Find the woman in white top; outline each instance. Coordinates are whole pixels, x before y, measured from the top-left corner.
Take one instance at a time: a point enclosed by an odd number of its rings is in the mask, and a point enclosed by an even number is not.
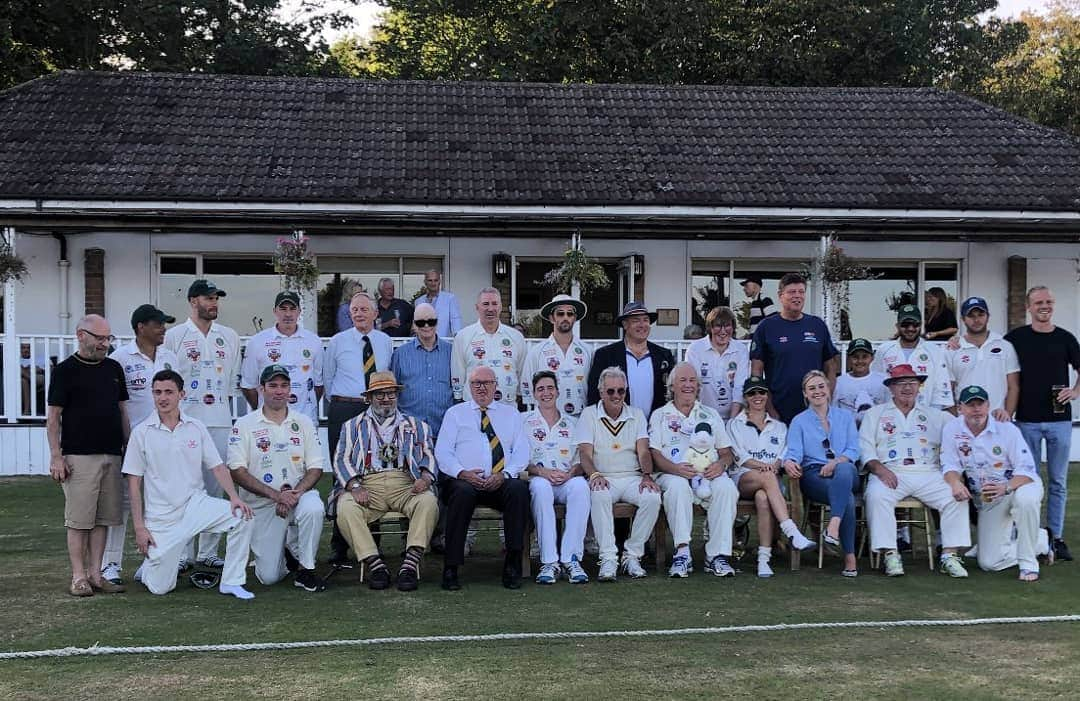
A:
[[[746,344],[734,339],[735,317],[728,307],[715,307],[706,316],[706,337],[697,340],[689,346],[685,359],[696,370],[701,382],[699,398],[701,403],[716,410],[725,421],[740,412],[743,402],[741,387],[749,374],[750,360]]]
[[[759,543],[758,552],[758,577],[771,577],[773,572],[769,564],[773,539],[773,516],[779,522],[782,532],[790,539],[792,547],[801,550],[813,548],[816,544],[804,536],[790,517],[786,500],[780,490],[779,477],[782,457],[786,447],[786,427],[782,422],[769,416],[766,411],[769,389],[762,377],[750,376],[742,386],[742,395],[746,408],[729,422],[728,429],[731,436],[735,462],[729,473],[735,482],[742,498],[753,498],[756,504]]]
[[[579,563],[583,554],[583,543],[591,508],[591,496],[573,440],[576,418],[561,412],[557,404],[559,396],[556,375],[550,371],[539,371],[532,377],[532,394],[538,408],[523,414],[523,421],[530,443],[530,459],[527,467],[533,517],[537,530],[541,567],[536,580],[538,584],[554,584],[560,573],[560,559],[562,572],[571,583],[587,583],[589,578]],[[557,547],[555,507],[556,502],[567,505],[561,547]]]

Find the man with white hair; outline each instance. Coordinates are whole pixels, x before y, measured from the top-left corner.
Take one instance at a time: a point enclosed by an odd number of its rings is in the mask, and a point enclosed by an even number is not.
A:
[[[551,336],[533,345],[528,352],[521,378],[521,395],[525,405],[537,405],[532,393],[532,381],[537,372],[552,371],[556,376],[559,392],[555,402],[561,412],[574,417],[578,417],[586,404],[587,395],[586,380],[590,369],[592,354],[590,349],[574,336],[574,325],[585,317],[588,308],[583,302],[568,295],[559,294],[541,308],[540,316],[552,324],[553,332]]]
[[[451,292],[442,288],[443,279],[440,271],[432,269],[425,272],[424,277],[424,283],[425,293],[416,299],[414,304],[418,306],[422,303],[427,303],[435,309],[435,316],[438,320],[437,333],[440,338],[454,337],[463,326],[459,304],[455,295]]]
[[[412,331],[413,307],[407,301],[395,297],[395,283],[391,278],[385,277],[380,279],[378,286],[379,296],[377,304],[378,317],[376,323],[377,328],[392,337],[408,337]]]
[[[445,553],[442,587],[450,591],[459,590],[458,568],[463,562],[467,527],[477,504],[503,512],[506,554],[502,578],[503,587],[517,590],[521,585],[524,530],[530,506],[530,489],[517,475],[528,466],[530,455],[530,445],[521,416],[513,406],[495,400],[496,375],[490,367],[479,365],[469,370],[468,383],[471,399],[450,408],[446,413],[435,447],[437,465],[443,476],[440,488],[446,508]]]
[[[501,323],[500,316],[502,310],[501,295],[495,288],[487,287],[478,292],[476,307],[479,321],[462,329],[454,338],[451,377],[454,399],[466,398],[465,389],[466,379],[474,367],[488,367],[495,376],[494,400],[516,407],[520,378],[527,350],[523,335],[511,326]]]
[[[642,578],[647,574],[640,562],[646,541],[652,532],[661,506],[660,490],[653,477],[653,464],[649,449],[648,425],[642,410],[627,403],[627,376],[620,368],[612,366],[600,371],[598,378],[600,402],[586,407],[575,428],[574,441],[578,448],[580,463],[591,489],[591,520],[599,547],[600,566],[598,581],[615,581],[619,567],[618,554],[614,530],[613,505],[620,501],[635,505],[637,509],[624,549],[621,567],[630,578]]]
[[[739,496],[737,487],[726,471],[733,461],[730,439],[722,418],[716,410],[699,402],[701,381],[693,365],[687,361],[676,364],[669,376],[667,385],[670,401],[655,411],[650,420],[649,438],[654,465],[662,474],[656,479],[663,493],[663,505],[676,549],[669,572],[670,577],[686,578],[693,568],[690,549],[695,491],[691,489],[691,480],[699,476],[707,489],[699,490],[697,498],[706,508],[709,536],[706,546],[706,571],[720,577],[734,576],[735,572],[729,560],[732,553],[732,534]],[[692,453],[699,449],[695,436],[700,433],[707,434],[704,455],[708,462],[702,473],[691,462]]]
[[[452,344],[439,337],[436,328],[441,322],[434,307],[426,302],[416,305],[413,320],[416,336],[394,350],[390,366],[391,371],[402,385],[397,398],[397,404],[403,414],[421,419],[429,426],[433,437],[437,437],[445,413],[453,403],[450,376]]]

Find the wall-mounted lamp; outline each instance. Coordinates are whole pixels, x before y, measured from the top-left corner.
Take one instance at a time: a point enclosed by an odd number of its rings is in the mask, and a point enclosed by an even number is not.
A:
[[[644,272],[644,256],[639,254],[634,254],[634,266],[633,271],[635,277],[641,277]]]
[[[504,252],[498,252],[492,256],[493,276],[498,281],[505,281],[508,277],[510,272],[511,256]]]

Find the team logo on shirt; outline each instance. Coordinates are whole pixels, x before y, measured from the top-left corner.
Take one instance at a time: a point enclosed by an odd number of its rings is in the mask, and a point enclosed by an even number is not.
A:
[[[223,359],[227,356],[224,350],[219,350],[215,352],[218,359]]]
[[[302,356],[305,358],[310,358],[312,354],[310,350],[306,348],[305,347],[302,351]]]
[[[675,417],[671,417],[669,420],[668,425],[669,430],[675,433],[679,433],[682,428],[682,422],[679,418]]]
[[[198,362],[201,355],[198,349],[193,347],[187,349],[186,356],[193,362]]]
[[[293,421],[290,425],[290,430],[294,433],[299,433],[300,431],[300,427],[298,423],[298,422]]]
[[[186,442],[189,449],[194,449],[198,447],[198,442],[194,440],[190,440]]]
[[[216,345],[220,347],[224,347],[225,346],[225,342],[223,338],[219,337],[217,338],[216,339]]]
[[[209,393],[204,395],[202,400],[204,404],[209,405],[214,404],[216,399],[214,395]]]
[[[999,446],[993,446],[992,451],[993,455],[1001,455],[1002,453],[1002,448]]]
[[[564,406],[564,411],[567,413],[572,413],[575,409],[575,407],[573,403],[572,403],[567,402]]]
[[[503,338],[501,342],[504,347],[508,347],[511,346],[511,340],[507,338]]]
[[[256,447],[262,452],[268,452],[271,446],[271,442],[268,436],[259,436],[256,441]]]
[[[972,450],[969,444],[965,443],[958,444],[958,450],[965,458],[971,455]]]
[[[929,358],[927,354],[925,353],[920,353],[919,357],[919,360],[926,362]]]
[[[472,352],[475,358],[479,360],[484,358],[485,354],[485,350],[482,346],[474,347]]]
[[[172,368],[171,364],[166,362],[166,363],[163,364],[163,369],[168,370],[172,370]]]
[[[779,444],[779,440],[777,436],[774,436],[770,437],[770,443],[773,445],[777,445]]]
[[[965,354],[960,356],[960,361],[965,364],[970,362],[971,358],[969,355]]]
[[[997,354],[1002,352],[1002,349],[999,347],[994,347],[990,349],[990,353],[993,354]]]
[[[537,428],[533,433],[533,437],[538,441],[544,441],[547,435],[545,431],[541,428]]]
[[[281,352],[276,348],[270,348],[267,352],[268,358],[273,362],[275,362],[281,358]]]
[[[507,358],[512,358],[513,354],[512,350],[510,349],[503,349],[502,351],[502,355]]]
[[[896,431],[896,426],[889,420],[887,418],[882,426],[882,429],[886,434],[891,435]]]
[[[263,478],[262,478],[265,483],[269,484],[273,482],[273,474],[268,472],[263,474]]]
[[[550,369],[554,371],[558,370],[560,364],[557,358],[553,357],[549,357],[547,360],[547,364]]]
[[[298,399],[297,395],[295,394],[291,394],[290,393],[288,403],[293,404],[297,403]]]

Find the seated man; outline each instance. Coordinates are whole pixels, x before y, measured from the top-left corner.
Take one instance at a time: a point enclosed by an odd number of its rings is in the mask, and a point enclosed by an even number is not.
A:
[[[491,367],[476,365],[468,372],[467,379],[471,400],[451,407],[445,414],[435,448],[438,466],[443,475],[440,487],[446,508],[444,568],[441,587],[450,591],[460,590],[458,567],[463,563],[466,532],[477,504],[500,510],[503,514],[506,552],[502,580],[504,586],[511,589],[521,588],[523,538],[530,505],[529,487],[517,476],[529,464],[530,446],[521,416],[514,407],[504,402],[495,402],[496,378]]]
[[[734,576],[735,572],[729,561],[732,551],[733,529],[739,495],[737,487],[726,471],[733,461],[730,440],[723,421],[716,410],[700,403],[698,399],[701,385],[696,369],[688,361],[675,365],[668,379],[668,393],[672,400],[655,411],[650,420],[649,435],[652,457],[657,469],[662,473],[656,480],[663,492],[663,506],[676,548],[668,576],[685,578],[693,570],[690,549],[695,494],[691,487],[691,480],[700,475],[709,488],[698,496],[706,509],[709,538],[705,548],[706,571],[720,577]],[[700,461],[704,468],[700,473],[692,462],[693,445],[690,439],[698,433],[706,434]]]
[[[901,364],[891,368],[884,382],[892,396],[889,402],[873,406],[865,413],[860,430],[860,453],[863,466],[871,474],[864,495],[872,549],[884,553],[884,571],[887,576],[902,576],[904,571],[897,545],[895,508],[902,499],[913,497],[940,512],[941,542],[940,569],[951,577],[968,577],[957,550],[971,545],[967,506],[953,499],[952,491],[941,474],[939,453],[943,428],[953,417],[940,409],[917,405],[920,386],[926,376],[917,375],[911,365]]]
[[[1025,583],[1039,580],[1038,555],[1043,554],[1053,561],[1047,531],[1038,527],[1043,487],[1032,456],[1018,428],[1013,423],[999,422],[990,416],[989,394],[983,387],[973,385],[961,389],[958,399],[960,414],[945,425],[941,447],[942,470],[956,501],[963,502],[975,497],[979,510],[977,529],[977,562],[982,570],[997,571],[1019,565],[1019,579]]]
[[[422,558],[438,518],[438,502],[433,490],[435,479],[435,462],[430,428],[427,423],[398,410],[399,385],[391,371],[372,373],[369,386],[363,392],[370,405],[364,413],[349,420],[343,428],[335,459],[336,483],[345,487],[330,496],[336,506],[338,523],[345,538],[369,573],[369,588],[382,591],[390,586],[390,575],[368,526],[388,512],[400,512],[409,519],[405,556],[396,577],[398,591],[413,591],[417,589]]]
[[[285,548],[287,531],[291,525],[297,528],[296,551],[290,554],[299,562],[293,584],[310,592],[324,591],[325,583],[313,572],[325,514],[323,504],[316,487],[323,472],[324,461],[314,425],[308,416],[289,408],[291,382],[287,368],[279,364],[266,366],[259,378],[264,405],[237,420],[229,437],[228,464],[234,479],[243,489],[241,496],[254,512],[254,531],[251,538],[251,549],[254,555],[256,577],[264,584],[269,585],[280,581],[288,571]]]
[[[615,581],[618,568],[617,550],[614,529],[613,504],[620,501],[637,506],[629,537],[625,541],[622,568],[631,578],[645,577],[646,572],[640,563],[645,543],[652,531],[659,513],[661,502],[659,488],[653,478],[646,419],[641,409],[626,404],[627,380],[625,373],[619,367],[608,367],[600,372],[598,379],[600,402],[584,409],[576,427],[574,441],[578,448],[580,461],[591,488],[591,520],[599,547],[600,563],[598,581]]]
[[[252,510],[238,496],[228,469],[222,462],[205,424],[180,412],[179,405],[184,394],[182,377],[175,370],[162,370],[153,375],[151,389],[156,411],[132,430],[125,454],[123,471],[127,476],[137,548],[146,558],[134,577],[155,594],[165,594],[175,588],[179,562],[188,542],[201,532],[227,533],[226,555],[219,592],[245,600],[255,596],[245,589],[247,557],[252,529]],[[203,468],[213,472],[229,501],[208,496],[204,487]]]

